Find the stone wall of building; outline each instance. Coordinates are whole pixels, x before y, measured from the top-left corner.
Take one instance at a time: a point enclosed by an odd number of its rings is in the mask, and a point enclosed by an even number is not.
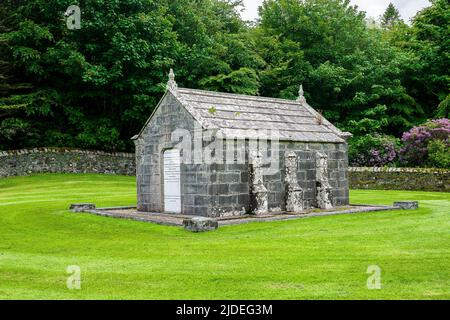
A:
[[[303,190],[304,199],[303,204],[304,208],[316,207],[316,152],[320,151],[328,156],[328,177],[331,188],[331,200],[334,206],[348,205],[349,201],[347,169],[348,165],[347,144],[320,143],[280,142],[277,150],[269,145],[270,152],[278,152],[279,156],[276,162],[276,166],[272,172],[268,171],[264,173],[263,182],[268,194],[268,210],[274,212],[285,210],[285,192],[286,186],[284,182],[285,178],[285,153],[292,150],[298,157],[297,177],[299,185]],[[229,163],[209,165],[210,178],[207,194],[198,194],[196,198],[200,201],[207,203],[208,197],[211,204],[210,208],[207,212],[207,216],[237,215],[250,211],[250,184],[249,149],[248,140],[245,144],[245,163]],[[271,157],[271,154],[262,154],[263,158]],[[270,165],[266,164],[263,169],[269,169]],[[223,143],[226,154],[226,145]]]
[[[163,154],[165,150],[177,147],[178,141],[172,141],[172,135],[177,129],[180,135],[187,134],[194,138],[195,123],[193,118],[173,95],[169,90],[163,98],[139,138],[135,140],[136,149],[137,177],[137,187],[138,211],[159,212],[164,211],[164,201]],[[186,214],[194,214],[206,216],[209,203],[204,197],[207,191],[207,184],[209,180],[208,165],[184,163],[180,167],[181,175],[181,197],[182,212]],[[192,153],[194,150],[194,144],[190,144]],[[182,158],[187,155],[181,154]]]
[[[333,206],[349,205],[348,180],[347,174],[348,162],[348,145],[344,143],[304,143],[288,142],[283,148],[283,143],[281,144],[282,148],[282,162],[284,165],[284,150],[294,151],[298,156],[298,179],[300,186],[304,192],[304,197],[305,201],[304,208],[317,207],[316,194],[316,153],[320,152],[327,155],[328,179],[331,186],[331,199]],[[284,170],[282,170],[283,180],[284,182]]]
[[[135,175],[135,156],[131,153],[108,153],[100,151],[91,151],[63,148],[36,148],[34,149],[29,149],[6,151],[0,151],[0,177],[17,176],[26,175],[36,173],[93,173],[112,174]]]
[[[442,192],[450,192],[450,170],[426,168],[379,168],[349,167],[349,181],[351,189],[360,189],[401,190],[435,191]]]

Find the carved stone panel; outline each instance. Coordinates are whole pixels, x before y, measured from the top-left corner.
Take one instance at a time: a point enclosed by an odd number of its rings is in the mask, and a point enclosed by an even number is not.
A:
[[[258,215],[259,214],[268,213],[268,192],[266,188],[263,183],[263,178],[262,157],[260,153],[256,152],[251,152],[249,158],[250,158],[251,172],[251,183],[250,187],[251,191],[252,207],[254,213]]]
[[[316,156],[316,177],[317,199],[317,204],[318,208],[325,209],[332,209],[331,194],[331,187],[328,180],[328,167],[327,162],[328,156],[325,154],[317,151]]]
[[[286,173],[285,177],[286,195],[286,211],[291,212],[299,212],[303,210],[303,191],[299,185],[297,178],[297,168],[298,164],[297,159],[295,152],[286,152],[285,159],[285,169]]]

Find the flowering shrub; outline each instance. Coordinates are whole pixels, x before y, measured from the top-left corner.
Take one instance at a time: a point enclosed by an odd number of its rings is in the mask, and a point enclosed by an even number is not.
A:
[[[349,160],[351,166],[369,166],[380,167],[394,164],[398,157],[399,147],[399,140],[390,136],[374,134],[374,135],[367,134],[363,136],[354,138],[350,141]]]
[[[402,164],[413,166],[425,166],[448,167],[448,163],[446,161],[446,154],[450,153],[450,120],[445,118],[440,119],[431,120],[420,126],[415,127],[403,134],[402,140],[404,144],[403,148],[400,151],[400,157]],[[440,141],[440,143],[436,143],[436,141]]]

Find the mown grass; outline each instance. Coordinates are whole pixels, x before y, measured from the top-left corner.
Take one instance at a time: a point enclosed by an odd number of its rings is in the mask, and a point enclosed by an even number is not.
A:
[[[450,194],[442,193],[399,191],[351,191],[352,203],[379,204],[390,204],[395,200],[415,199],[420,201],[420,209],[415,211],[394,211],[320,217],[296,220],[222,227],[215,232],[201,233],[189,233],[180,228],[68,212],[68,204],[75,202],[93,202],[100,206],[128,205],[135,203],[135,183],[132,177],[101,175],[38,175],[27,177],[0,179],[0,299],[450,299]],[[368,290],[366,270],[370,264],[381,267],[381,290]],[[66,267],[77,264],[81,269],[81,290],[68,290]]]

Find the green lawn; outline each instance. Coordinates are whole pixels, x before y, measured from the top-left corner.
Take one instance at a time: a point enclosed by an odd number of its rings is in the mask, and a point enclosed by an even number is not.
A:
[[[68,204],[75,202],[93,202],[100,206],[129,205],[135,203],[134,177],[100,175],[37,175],[37,176],[0,179],[0,299],[351,299],[450,299],[450,193],[387,191],[351,191],[351,203],[390,204],[395,200],[415,199],[420,201],[420,209],[415,211],[392,211],[320,217],[296,220],[222,227],[215,232],[193,234],[180,228],[68,212]],[[77,264],[81,269],[81,290],[66,289],[66,267]],[[381,269],[381,290],[368,290],[366,269],[369,265],[378,265]]]

